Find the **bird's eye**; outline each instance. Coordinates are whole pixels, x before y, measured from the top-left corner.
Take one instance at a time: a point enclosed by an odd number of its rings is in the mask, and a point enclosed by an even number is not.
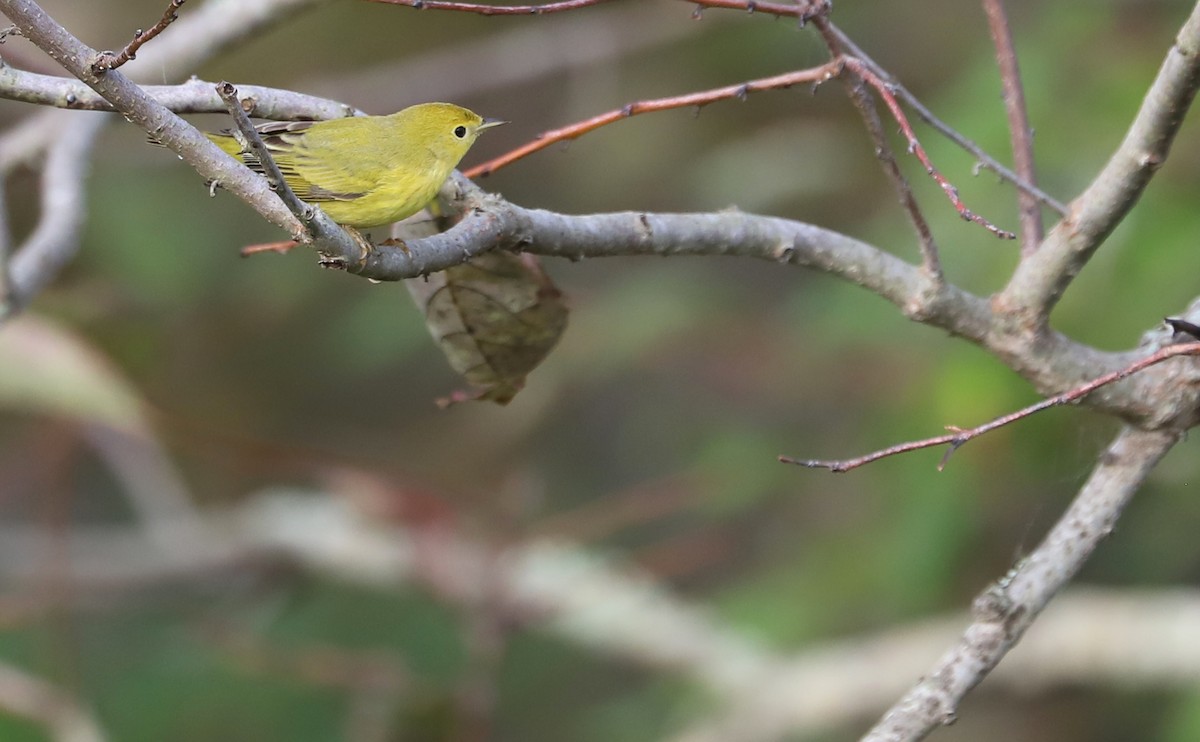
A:
[[[467,130],[465,126],[459,125],[453,131],[456,138],[462,139],[466,136]]]

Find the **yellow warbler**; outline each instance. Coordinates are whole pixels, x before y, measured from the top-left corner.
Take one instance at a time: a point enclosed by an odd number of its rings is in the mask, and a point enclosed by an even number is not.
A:
[[[289,187],[305,202],[318,204],[336,223],[357,228],[367,228],[389,224],[412,215],[427,205],[482,131],[507,122],[483,118],[464,108],[448,103],[427,103],[412,106],[391,115],[347,118],[313,122],[271,122],[256,127]],[[231,132],[206,135],[222,149],[261,173],[260,163],[252,154],[242,151],[242,145]]]

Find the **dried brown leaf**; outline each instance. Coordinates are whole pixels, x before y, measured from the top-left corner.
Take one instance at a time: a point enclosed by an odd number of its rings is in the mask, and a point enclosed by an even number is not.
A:
[[[567,311],[560,291],[554,286],[534,256],[497,251],[480,256],[466,263],[421,279],[407,280],[410,292],[425,314],[427,326],[449,362],[475,389],[452,396],[444,404],[470,399],[486,399],[502,404],[508,403],[523,386],[526,375],[540,364],[557,342],[566,327]]]

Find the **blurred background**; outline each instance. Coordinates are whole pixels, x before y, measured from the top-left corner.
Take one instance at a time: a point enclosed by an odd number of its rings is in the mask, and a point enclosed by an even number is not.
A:
[[[404,289],[320,269],[308,251],[240,258],[239,247],[283,237],[228,193],[209,198],[201,178],[134,127],[115,121],[97,147],[82,252],[24,316],[0,330],[0,657],[89,711],[112,740],[679,740],[734,706],[694,655],[802,662],[814,651],[954,614],[1037,542],[1073,496],[1117,425],[1084,409],[1053,410],[970,443],[939,473],[940,450],[917,452],[840,476],[784,466],[775,457],[840,458],[986,420],[1037,400],[1031,387],[982,351],[903,318],[890,303],[827,276],[764,262],[723,258],[544,261],[572,309],[566,336],[508,407],[472,402],[441,411],[432,402],[460,387]],[[463,164],[482,162],[551,129],[637,100],[703,90],[822,63],[820,39],[788,19],[637,0],[544,17],[483,17],[345,0],[308,9],[194,71],[204,79],[293,88],[384,114],[423,100],[447,100],[513,123],[483,137]],[[518,204],[570,213],[739,209],[818,223],[916,261],[916,242],[840,84],[632,118],[523,160],[480,182]],[[1044,189],[1068,202],[1118,144],[1190,3],[1009,0]],[[1065,297],[1053,320],[1062,332],[1107,350],[1125,349],[1196,296],[1200,139],[1189,121],[1155,183]],[[1200,738],[1200,667],[1168,677],[1098,673],[1037,685],[991,678],[966,701],[956,724],[934,740],[1192,740]],[[833,20],[944,119],[1007,163],[1008,137],[987,24],[977,3],[840,1]],[[1110,589],[1192,588],[1200,577],[1191,442],[1166,459],[1079,581]],[[1004,286],[1018,249],[961,220],[911,157],[903,159],[953,281],[984,296]],[[94,48],[115,48],[162,15],[164,0],[44,1],[45,9]],[[1017,228],[1014,192],[921,124],[922,143],[971,208],[1005,228]],[[895,693],[878,700],[765,739],[835,740],[862,734]],[[37,220],[36,172],[19,170],[7,182],[16,234]],[[0,713],[0,739],[47,740],[46,726]],[[0,48],[10,65],[54,69],[18,38]],[[945,643],[934,642],[899,671],[900,689],[935,661]],[[856,699],[888,672],[867,655]],[[36,111],[5,100],[0,120],[10,127]],[[227,127],[221,116],[197,116],[202,128]],[[714,738],[751,739],[735,725]]]

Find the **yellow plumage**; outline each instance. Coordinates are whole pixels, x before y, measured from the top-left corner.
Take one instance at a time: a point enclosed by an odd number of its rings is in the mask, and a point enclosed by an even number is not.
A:
[[[315,122],[272,122],[256,127],[288,185],[301,200],[317,204],[337,223],[356,228],[368,228],[397,222],[419,211],[436,196],[437,191],[483,130],[505,122],[486,120],[465,108],[445,103],[427,103],[413,106],[391,115],[347,118]],[[206,135],[223,150],[261,172],[260,162],[251,154],[243,152],[241,143],[229,132]]]

